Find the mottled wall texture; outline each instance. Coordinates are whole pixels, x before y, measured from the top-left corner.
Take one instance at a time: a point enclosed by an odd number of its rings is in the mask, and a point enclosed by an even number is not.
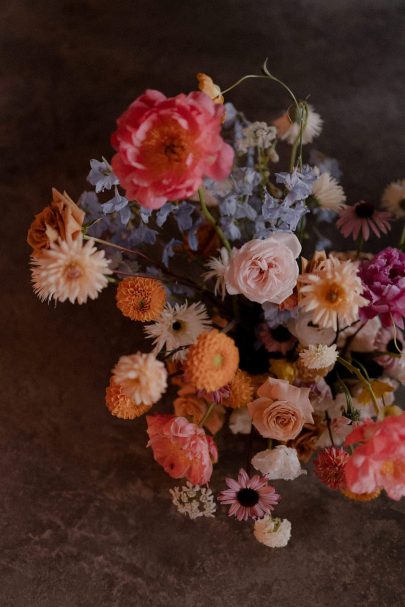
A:
[[[1,266],[2,286],[0,467],[1,471],[0,600],[1,607],[172,607],[251,607],[274,604],[284,607],[358,606],[392,607],[401,605],[404,590],[401,569],[401,529],[404,525],[403,506],[384,497],[368,505],[345,501],[316,482],[310,469],[308,477],[277,484],[283,497],[279,512],[293,522],[293,537],[287,548],[270,552],[250,538],[250,528],[221,516],[209,521],[185,521],[170,506],[167,493],[171,483],[154,462],[145,444],[145,420],[125,423],[111,417],[103,405],[103,393],[109,370],[119,355],[135,349],[140,339],[129,322],[115,309],[112,289],[87,306],[42,305],[31,292],[25,235],[32,216],[49,200],[51,184],[76,198],[84,188],[89,158],[110,154],[109,139],[117,114],[146,87],[162,89],[167,95],[194,88],[194,72],[204,70],[226,85],[243,74],[256,71],[267,55],[273,69],[301,96],[307,95],[327,122],[317,148],[340,159],[347,198],[377,201],[387,182],[405,177],[404,61],[405,0],[52,0],[4,0],[0,3],[1,53]],[[280,90],[262,82],[240,86],[229,98],[250,117],[267,120],[288,102]],[[235,441],[214,475],[214,485],[243,461],[243,446]]]

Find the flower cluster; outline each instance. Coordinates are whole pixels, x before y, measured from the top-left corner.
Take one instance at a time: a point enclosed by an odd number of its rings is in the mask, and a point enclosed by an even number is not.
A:
[[[227,434],[216,440],[227,425],[233,434],[250,434],[246,469],[236,461],[237,478],[226,477],[226,487],[218,487],[217,502],[239,521],[253,520],[253,535],[264,547],[283,547],[291,540],[291,522],[272,515],[281,497],[272,483],[281,480],[304,482],[308,471],[302,467],[314,456],[313,470],[324,486],[358,502],[374,499],[384,490],[395,501],[405,494],[405,414],[398,405],[396,390],[405,380],[404,320],[405,314],[405,231],[399,241],[375,254],[363,250],[366,242],[388,234],[394,221],[405,218],[405,179],[390,183],[382,194],[381,207],[369,201],[349,201],[339,181],[341,174],[337,162],[313,148],[305,159],[307,148],[322,131],[323,121],[313,106],[291,94],[290,107],[271,123],[250,121],[229,102],[228,95],[240,81],[225,90],[204,73],[197,73],[196,91],[168,98],[157,90],[148,90],[123,111],[111,140],[115,152],[111,159],[90,160],[89,187],[77,202],[53,188],[51,203],[35,216],[26,240],[30,244],[33,288],[41,300],[82,304],[96,297],[111,282],[117,307],[129,331],[135,326],[145,337],[144,349],[121,356],[112,370],[104,401],[111,415],[127,421],[145,416],[151,456],[172,479],[185,479],[187,484],[169,489],[175,508],[192,519],[217,516],[212,475]],[[330,236],[333,224],[350,245],[342,251],[332,250]],[[272,83],[280,83],[263,64],[262,76]],[[288,167],[276,166],[289,154]]]

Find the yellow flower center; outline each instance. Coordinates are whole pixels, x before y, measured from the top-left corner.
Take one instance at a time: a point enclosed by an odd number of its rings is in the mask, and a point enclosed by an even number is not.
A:
[[[192,153],[194,157],[196,151],[193,147],[192,135],[175,120],[166,120],[166,121],[149,130],[142,145],[142,154],[145,166],[157,176],[167,172],[176,172],[180,173],[184,171]]]
[[[394,462],[390,460],[385,460],[381,466],[380,471],[384,476],[393,476],[395,468]]]
[[[331,283],[331,284],[327,286],[324,296],[326,301],[332,304],[339,304],[343,297],[343,289],[336,283]]]
[[[218,353],[219,354],[214,355],[212,359],[213,365],[217,368],[221,366],[223,362],[223,357],[222,355]]]

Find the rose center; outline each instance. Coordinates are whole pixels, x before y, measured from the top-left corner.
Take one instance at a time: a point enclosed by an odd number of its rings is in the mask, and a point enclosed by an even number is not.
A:
[[[252,507],[256,505],[259,501],[259,495],[257,491],[253,489],[249,488],[243,488],[238,491],[237,495],[237,499],[242,506],[247,507]]]
[[[373,215],[375,210],[373,205],[371,203],[365,202],[359,202],[355,207],[355,212],[358,217],[362,219],[364,219],[371,218]]]
[[[64,273],[67,279],[70,280],[76,280],[82,277],[83,273],[82,269],[78,263],[74,262],[70,262],[65,268]]]

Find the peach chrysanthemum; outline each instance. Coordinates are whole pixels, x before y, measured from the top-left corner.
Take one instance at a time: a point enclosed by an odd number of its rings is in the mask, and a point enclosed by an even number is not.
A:
[[[125,394],[122,390],[122,387],[116,383],[111,378],[109,386],[106,389],[106,405],[111,414],[121,419],[134,419],[146,413],[151,407],[146,405],[137,405],[133,399]]]
[[[196,341],[188,350],[184,368],[187,381],[193,384],[196,388],[210,392],[216,391],[232,381],[238,367],[239,361],[239,351],[231,338],[215,329],[201,334]]]
[[[312,322],[323,328],[332,328],[337,331],[338,319],[341,324],[349,325],[359,319],[359,307],[366,305],[367,301],[361,294],[363,289],[361,280],[357,273],[357,265],[350,261],[339,261],[336,257],[331,257],[324,262],[312,273],[303,274],[299,279],[299,285],[300,304],[305,312],[310,313]]]
[[[230,384],[230,395],[223,403],[224,405],[234,409],[245,406],[253,400],[254,394],[254,386],[251,378],[248,373],[238,368]]]
[[[136,405],[143,405],[150,406],[157,402],[165,391],[167,387],[167,372],[165,366],[162,362],[157,360],[153,354],[137,352],[136,354],[121,357],[112,372],[115,382],[121,386],[122,392],[133,399]]]
[[[166,293],[163,284],[158,280],[146,277],[135,276],[123,279],[119,284],[117,288],[116,298],[117,306],[125,317],[129,317],[131,320],[145,322],[156,320],[161,313],[164,307],[166,299]]]
[[[381,489],[377,489],[374,491],[370,493],[364,493],[358,494],[351,491],[347,489],[345,489],[340,492],[345,496],[345,497],[354,501],[358,501],[363,502],[371,501],[379,497],[380,493],[381,493]]]
[[[51,299],[62,302],[68,300],[72,303],[85,303],[88,298],[96,299],[99,293],[108,283],[106,275],[113,273],[109,267],[109,261],[105,257],[104,251],[96,249],[92,240],[83,245],[83,239],[81,235],[75,240],[59,240],[50,244],[50,249],[45,249],[39,254],[32,258],[32,279],[34,291],[42,301]]]

